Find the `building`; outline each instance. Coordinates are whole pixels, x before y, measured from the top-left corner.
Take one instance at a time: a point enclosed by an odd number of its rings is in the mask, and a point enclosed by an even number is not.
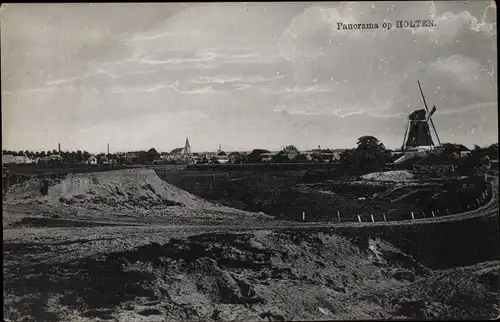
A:
[[[15,156],[11,154],[3,154],[2,157],[2,164],[11,164],[15,163]]]
[[[161,159],[166,161],[186,164],[190,164],[194,163],[194,159],[188,137],[186,139],[184,147],[178,148],[173,149],[170,153],[166,154],[163,154],[159,156]],[[198,156],[195,157],[198,158]]]
[[[186,138],[185,145],[182,151],[182,154],[185,155],[191,155],[191,149],[190,144],[187,136]]]
[[[26,164],[35,163],[35,160],[27,156],[22,155],[18,156],[16,156],[9,154],[3,154],[2,157],[2,164]]]
[[[343,150],[338,150],[322,149],[319,145],[318,148],[302,152],[309,161],[321,163],[329,163],[340,159],[340,154],[341,154]]]
[[[471,151],[460,151],[460,157],[463,158],[468,156],[471,155]]]
[[[227,154],[223,151],[221,151],[217,153],[216,158],[217,162],[221,164],[227,164],[229,162],[229,158]]]
[[[279,151],[274,151],[272,152],[267,152],[260,154],[261,162],[272,162],[273,158],[277,155],[278,155]]]
[[[93,155],[92,155],[88,158],[87,163],[88,164],[96,165],[98,162],[97,157]]]

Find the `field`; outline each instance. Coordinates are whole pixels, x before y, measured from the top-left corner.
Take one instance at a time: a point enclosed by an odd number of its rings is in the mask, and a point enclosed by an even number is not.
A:
[[[488,190],[483,177],[473,177],[436,180],[421,179],[412,177],[405,180],[391,181],[359,180],[325,180],[324,177],[329,175],[328,171],[319,174],[302,171],[269,171],[255,172],[250,170],[242,171],[235,170],[205,171],[196,170],[172,171],[157,169],[156,171],[161,178],[181,188],[205,199],[231,207],[265,213],[280,219],[297,221],[302,220],[302,212],[306,212],[306,221],[338,221],[339,213],[342,221],[358,221],[358,214],[363,221],[371,221],[371,214],[376,221],[387,220],[409,220],[413,211],[414,218],[432,217],[432,212],[436,216],[463,212],[483,204],[488,201],[482,194]]]
[[[305,171],[206,171],[157,167],[153,169],[133,169],[40,176],[9,187],[5,199],[3,214],[4,270],[4,320],[9,321],[212,321],[243,320],[262,321],[360,319],[444,319],[495,318],[499,311],[500,242],[498,236],[498,179],[492,191],[482,178],[423,181],[403,173],[377,174],[364,180],[344,181],[309,174]],[[389,224],[401,212],[413,211],[417,220],[431,199],[437,195],[435,210],[459,212],[443,199],[462,193],[465,208],[486,191],[489,196],[481,201],[487,208],[477,210],[480,217],[439,223],[426,220],[404,221],[411,225]],[[365,223],[374,209],[387,215],[388,225],[359,224],[354,214],[361,214]],[[342,210],[342,223],[336,223],[336,209]],[[307,223],[299,222],[302,210],[307,212]],[[40,189],[48,181],[47,191]],[[399,181],[387,181],[395,176]]]

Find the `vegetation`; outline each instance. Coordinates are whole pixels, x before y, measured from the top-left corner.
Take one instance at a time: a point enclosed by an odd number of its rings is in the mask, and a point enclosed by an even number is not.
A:
[[[251,153],[247,155],[247,162],[250,163],[257,163],[261,162],[261,155],[264,153],[270,153],[270,151],[263,149],[254,149]]]
[[[349,174],[362,174],[371,172],[382,171],[390,158],[390,153],[378,139],[372,136],[363,136],[358,139],[356,148],[346,150],[341,154],[340,163],[340,169],[344,170]]]
[[[346,150],[341,153],[340,168],[346,175],[353,175],[383,170],[390,159],[390,151],[376,138],[372,136],[363,136],[358,139],[356,148]],[[175,164],[184,163],[180,160],[161,160],[160,154],[153,148],[146,151],[134,152],[134,156],[127,156],[116,154],[109,154],[101,153],[96,156],[98,164],[108,163],[115,163],[119,165],[150,164]],[[317,149],[308,155],[300,153],[294,145],[288,145],[270,159],[272,163],[320,163],[333,161],[332,151],[328,149],[324,150]],[[91,155],[88,151],[58,151],[54,149],[45,151],[17,151],[3,150],[2,155],[25,156],[34,160],[54,155],[60,155],[64,164],[79,164],[87,162]],[[461,144],[451,143],[442,144],[445,154],[451,157],[455,154],[465,151],[471,151],[471,158],[466,162],[478,162],[487,156],[491,160],[498,160],[498,142],[487,147],[481,147],[477,145],[471,150]],[[262,163],[262,154],[271,152],[265,149],[255,149],[247,155],[239,152],[231,152],[228,156],[230,164]],[[201,154],[197,164],[218,163],[216,158],[208,158]]]

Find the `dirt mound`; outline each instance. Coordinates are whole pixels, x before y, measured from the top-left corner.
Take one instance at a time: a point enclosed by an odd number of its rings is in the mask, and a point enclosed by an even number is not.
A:
[[[406,181],[411,181],[413,178],[413,174],[407,171],[387,171],[385,172],[379,172],[367,174],[362,176],[363,180],[382,181],[393,181],[397,182]]]
[[[152,169],[127,169],[104,172],[84,173],[68,174],[64,180],[49,182],[48,190],[45,195],[41,192],[44,180],[37,178],[12,188],[7,195],[7,201],[36,199],[41,200],[82,203],[97,201],[108,203],[115,203],[128,202],[136,206],[167,205],[176,205],[190,207],[196,207],[208,203],[204,200],[161,180]]]
[[[116,252],[101,256],[83,258],[68,264],[57,264],[41,267],[33,266],[22,277],[6,279],[7,316],[17,321],[21,316],[29,320],[40,320],[43,314],[53,314],[52,319],[71,320],[98,317],[120,321],[156,320],[182,321],[189,320],[224,321],[375,319],[455,318],[491,317],[496,314],[499,305],[493,301],[498,297],[498,262],[479,264],[473,267],[433,272],[387,242],[369,239],[364,247],[338,235],[299,231],[263,232],[237,234],[227,233],[210,233],[182,239],[172,239],[166,243],[151,243],[128,251]],[[50,284],[50,294],[46,289]]]
[[[5,201],[9,203],[22,204],[37,204],[54,207],[58,209],[76,207],[95,210],[124,211],[142,212],[150,216],[155,212],[159,212],[170,209],[175,209],[179,212],[190,210],[207,210],[225,213],[231,212],[236,213],[241,211],[227,207],[218,206],[181,189],[160,179],[154,170],[148,169],[123,169],[113,171],[69,174],[61,180],[34,178],[24,183],[12,186],[7,193]]]

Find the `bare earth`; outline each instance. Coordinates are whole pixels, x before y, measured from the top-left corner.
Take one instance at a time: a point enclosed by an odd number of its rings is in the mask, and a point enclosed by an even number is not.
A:
[[[52,182],[48,194],[43,197],[39,191],[40,182],[32,181],[14,187],[9,191],[3,212],[4,236],[4,319],[12,321],[76,321],[253,320],[405,319],[424,318],[495,318],[499,311],[499,280],[500,260],[442,270],[431,270],[382,239],[355,241],[335,233],[335,228],[398,225],[430,225],[439,222],[498,216],[498,199],[496,195],[485,207],[464,214],[402,222],[351,223],[294,223],[275,220],[266,214],[242,211],[207,202],[159,179],[153,170],[135,169],[69,176],[60,182]]]

